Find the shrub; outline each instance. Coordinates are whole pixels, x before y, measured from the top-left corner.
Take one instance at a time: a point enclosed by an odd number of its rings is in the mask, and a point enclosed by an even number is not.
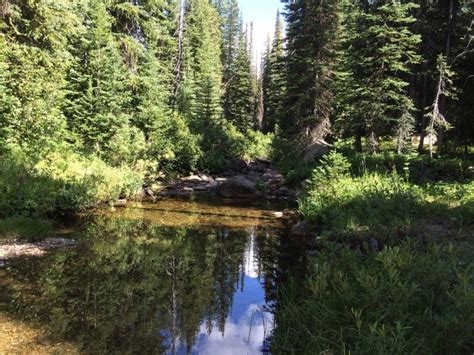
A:
[[[142,183],[142,173],[136,169],[125,167],[111,167],[98,158],[86,157],[70,152],[58,152],[50,153],[46,158],[36,161],[17,150],[13,150],[7,155],[3,156],[0,162],[0,193],[3,197],[0,201],[0,215],[9,216],[17,214],[28,215],[49,215],[56,211],[73,212],[96,206],[101,203],[109,202],[121,196],[125,197],[134,195]]]

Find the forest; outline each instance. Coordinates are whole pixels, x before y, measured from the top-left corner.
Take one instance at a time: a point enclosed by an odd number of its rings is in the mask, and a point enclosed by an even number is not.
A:
[[[283,175],[286,186],[297,191],[298,216],[309,229],[316,255],[308,260],[309,275],[303,280],[291,276],[279,290],[271,348],[275,354],[357,353],[472,353],[474,347],[474,1],[470,0],[282,0],[284,10],[275,14],[275,26],[261,59],[256,60],[253,23],[245,23],[237,0],[0,0],[0,233],[20,238],[47,223],[123,199],[133,200],[144,186],[148,189],[194,173],[221,174],[237,161],[268,161]],[[260,191],[268,188],[265,183],[257,184]]]

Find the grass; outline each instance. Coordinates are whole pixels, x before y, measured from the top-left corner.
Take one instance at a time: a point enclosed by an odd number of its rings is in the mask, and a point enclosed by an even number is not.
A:
[[[296,278],[281,290],[272,348],[273,353],[314,354],[421,354],[457,354],[472,353],[474,348],[474,182],[469,178],[467,164],[455,158],[426,163],[424,157],[404,159],[392,166],[393,155],[364,156],[358,155],[348,157],[332,151],[313,172],[310,189],[300,202],[301,213],[318,227],[314,234],[318,255],[309,259],[310,274],[303,280]],[[418,172],[423,164],[423,175]]]

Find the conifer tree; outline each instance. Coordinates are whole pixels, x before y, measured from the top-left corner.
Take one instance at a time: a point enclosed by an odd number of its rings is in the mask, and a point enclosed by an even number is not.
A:
[[[255,105],[254,101],[255,97],[254,90],[254,78],[252,74],[252,66],[248,48],[247,33],[241,33],[238,53],[233,65],[233,73],[231,78],[227,85],[226,92],[226,118],[236,126],[238,130],[244,133],[249,129],[253,128],[254,124],[254,109]]]
[[[127,82],[127,71],[123,63],[117,42],[112,32],[112,19],[103,2],[99,0],[92,0],[88,18],[90,28],[86,36],[82,37],[76,52],[76,61],[70,73],[70,82],[73,89],[68,97],[69,103],[67,110],[69,122],[72,129],[77,134],[85,149],[99,154],[106,158],[111,154],[111,143],[116,136],[127,134],[126,130],[130,117],[128,111],[130,99]],[[128,137],[123,137],[126,141]]]
[[[286,4],[287,34],[287,49],[286,92],[284,105],[285,111],[279,124],[286,135],[297,139],[302,148],[322,139],[326,136],[329,130],[333,103],[333,91],[336,48],[339,26],[339,1],[333,0],[318,2],[299,0],[292,1],[284,0]]]
[[[194,126],[203,126],[217,122],[221,119],[221,92],[222,75],[221,52],[221,35],[218,14],[214,7],[205,0],[190,0],[187,8],[185,42],[186,47],[184,77],[181,87],[180,110],[191,119]]]
[[[412,101],[408,95],[408,83],[405,78],[410,72],[410,65],[420,62],[419,57],[416,53],[416,47],[420,40],[419,36],[412,33],[409,27],[415,19],[410,15],[410,10],[416,7],[413,3],[403,3],[398,0],[389,0],[370,3],[353,2],[347,11],[347,21],[346,25],[347,35],[345,42],[348,78],[342,85],[345,89],[345,96],[347,104],[347,110],[343,116],[347,118],[345,125],[359,136],[364,132],[368,137],[371,150],[378,151],[379,137],[384,134],[396,135],[400,151],[404,142],[409,138],[413,124],[413,114],[414,107]]]
[[[263,70],[263,89],[264,105],[263,128],[264,132],[274,132],[278,120],[278,116],[281,112],[285,93],[285,58],[283,32],[283,24],[281,20],[280,12],[278,10],[276,18],[275,31],[272,44],[270,49],[269,43],[264,59]]]
[[[2,60],[4,66],[2,76],[5,98],[10,102],[8,115],[2,117],[2,125],[8,129],[8,142],[17,145],[37,158],[47,154],[52,149],[63,142],[67,136],[66,121],[62,111],[66,92],[66,73],[70,63],[68,48],[69,40],[82,33],[79,11],[79,1],[59,0],[55,2],[32,2],[22,1],[11,3],[5,0],[0,6],[0,51],[4,56]],[[16,102],[14,111],[11,102]]]

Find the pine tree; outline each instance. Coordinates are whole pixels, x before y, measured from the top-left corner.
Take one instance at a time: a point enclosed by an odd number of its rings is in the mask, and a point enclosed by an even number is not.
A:
[[[93,0],[91,4],[88,21],[90,28],[86,35],[82,38],[76,49],[76,62],[70,73],[71,92],[68,96],[69,102],[67,109],[70,126],[77,135],[86,150],[100,154],[105,158],[112,154],[111,149],[111,142],[120,135],[127,134],[130,117],[128,112],[130,97],[128,92],[127,71],[122,59],[117,42],[112,32],[112,19],[103,2],[99,0]]]
[[[372,151],[378,151],[379,137],[384,134],[396,135],[400,151],[403,143],[409,138],[413,124],[413,114],[414,107],[407,91],[408,83],[405,78],[410,72],[410,65],[419,63],[419,57],[416,53],[416,48],[421,38],[411,32],[410,27],[414,19],[409,13],[416,6],[412,3],[402,3],[398,0],[388,0],[371,3],[354,3],[348,8],[346,25],[347,37],[345,42],[348,78],[342,85],[346,90],[346,112],[342,115],[348,119],[345,125],[357,135],[357,142],[363,131],[368,136],[370,145]]]
[[[194,126],[203,126],[217,122],[221,119],[221,92],[222,75],[221,52],[221,34],[219,26],[218,12],[205,0],[191,0],[188,5],[186,21],[185,46],[185,62],[184,77],[180,91],[180,111],[191,119]]]
[[[8,131],[8,142],[19,146],[36,158],[46,155],[58,145],[62,144],[67,136],[66,121],[62,111],[66,92],[66,74],[71,62],[68,50],[68,42],[73,38],[83,33],[79,13],[79,1],[60,0],[53,2],[32,2],[22,1],[11,3],[5,0],[0,6],[0,50],[4,56],[1,60],[4,66],[2,76],[4,91],[2,96],[10,102],[8,115],[2,117],[3,125]],[[14,101],[14,111],[11,105]]]
[[[287,34],[287,51],[286,92],[284,105],[285,111],[279,124],[286,136],[296,138],[302,148],[307,146],[324,138],[329,131],[333,102],[333,93],[335,58],[339,27],[339,1],[333,0],[318,2],[299,0],[292,1],[284,0],[286,4]]]
[[[264,57],[263,72],[263,90],[264,104],[263,127],[264,132],[273,132],[277,123],[279,115],[283,107],[283,102],[285,95],[285,58],[283,32],[283,24],[281,20],[280,12],[278,10],[276,18],[275,31],[272,46],[268,48]]]
[[[226,118],[231,122],[243,133],[254,127],[254,109],[255,105],[254,100],[255,96],[254,91],[254,78],[252,74],[252,66],[248,48],[247,33],[241,33],[238,53],[233,65],[233,73],[231,78],[227,85],[226,92]]]

